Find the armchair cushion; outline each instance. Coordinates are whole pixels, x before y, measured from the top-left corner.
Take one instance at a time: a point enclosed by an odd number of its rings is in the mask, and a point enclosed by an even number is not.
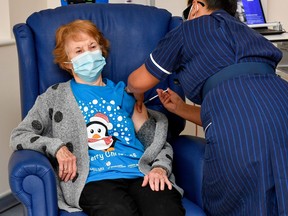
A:
[[[181,135],[175,139],[172,143],[173,151],[174,151],[173,170],[176,177],[177,183],[184,191],[184,196],[189,200],[193,202],[202,208],[201,192],[202,182],[202,174],[204,158],[205,145],[206,141],[203,138],[184,135]]]

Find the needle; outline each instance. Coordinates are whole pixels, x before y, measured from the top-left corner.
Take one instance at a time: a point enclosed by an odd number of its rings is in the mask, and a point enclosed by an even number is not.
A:
[[[159,97],[158,94],[154,96],[144,102],[144,104],[145,104],[153,100],[158,97]],[[163,93],[168,91],[168,87],[167,89],[163,91]]]

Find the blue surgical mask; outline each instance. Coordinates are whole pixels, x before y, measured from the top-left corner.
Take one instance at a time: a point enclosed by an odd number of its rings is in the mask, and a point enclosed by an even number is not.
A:
[[[94,82],[98,79],[103,69],[103,68],[106,64],[105,58],[102,55],[102,54],[101,50],[91,51],[87,51],[71,59],[73,66],[75,74],[82,80],[89,83]]]

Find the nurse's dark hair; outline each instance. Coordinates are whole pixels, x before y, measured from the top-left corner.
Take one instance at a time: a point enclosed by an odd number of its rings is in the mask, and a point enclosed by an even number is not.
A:
[[[235,16],[237,7],[237,0],[199,0],[204,3],[206,4],[208,9],[213,10],[222,9],[229,13],[230,15]],[[193,0],[189,0],[187,1],[188,5],[191,4],[192,4]]]
[[[235,16],[237,8],[237,0],[204,0],[205,3],[206,1],[207,7],[208,9],[213,10],[222,9],[229,13],[230,15]]]

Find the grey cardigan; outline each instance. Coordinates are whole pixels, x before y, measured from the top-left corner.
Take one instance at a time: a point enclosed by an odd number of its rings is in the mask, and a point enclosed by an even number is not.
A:
[[[57,179],[57,184],[58,204],[59,208],[70,212],[81,211],[79,204],[79,199],[87,178],[89,170],[88,146],[82,144],[87,142],[87,133],[85,121],[71,90],[70,85],[70,81],[58,84],[51,87],[44,93],[38,97],[34,105],[22,122],[12,131],[10,145],[13,150],[30,149],[35,150],[44,154],[49,158],[54,168]],[[172,167],[173,151],[171,146],[166,141],[168,123],[166,117],[162,114],[156,111],[148,110],[150,117],[143,125],[137,134],[138,138],[145,146],[145,151],[139,162],[139,168],[142,173],[146,174],[150,171],[152,167],[159,166],[163,168],[167,171],[169,178],[175,188],[183,195],[183,190],[175,184],[175,179],[172,173]],[[71,152],[77,157],[77,178],[67,182],[60,181],[58,177],[57,162],[54,154],[65,144]]]

